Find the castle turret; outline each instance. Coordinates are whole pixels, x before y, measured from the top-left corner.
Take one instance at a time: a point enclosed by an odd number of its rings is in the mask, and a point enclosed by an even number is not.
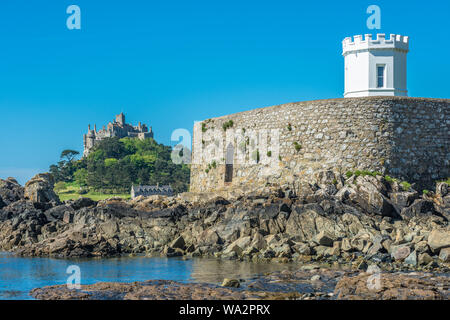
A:
[[[116,122],[121,125],[123,126],[125,123],[125,114],[124,116],[123,112],[121,113],[120,114],[116,116]]]
[[[390,34],[389,40],[385,38],[385,34],[378,34],[376,40],[372,39],[372,34],[366,34],[364,40],[361,35],[354,36],[354,42],[351,37],[345,38],[342,43],[343,49],[343,55],[345,59],[345,90],[344,97],[383,96],[407,96],[406,76],[407,74],[407,61],[406,57],[409,50],[409,37],[394,34]]]

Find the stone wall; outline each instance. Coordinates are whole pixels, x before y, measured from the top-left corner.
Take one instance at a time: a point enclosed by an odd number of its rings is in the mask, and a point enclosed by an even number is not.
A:
[[[330,170],[344,174],[349,170],[363,170],[378,171],[409,182],[416,183],[417,188],[424,188],[432,185],[435,180],[450,177],[450,99],[411,98],[403,97],[368,97],[361,98],[332,99],[293,103],[258,109],[206,120],[195,125],[193,145],[190,190],[194,192],[226,191],[241,188],[250,191],[267,184],[280,184],[291,183],[303,177],[308,178],[322,170]],[[225,161],[233,165],[233,182],[225,182]]]

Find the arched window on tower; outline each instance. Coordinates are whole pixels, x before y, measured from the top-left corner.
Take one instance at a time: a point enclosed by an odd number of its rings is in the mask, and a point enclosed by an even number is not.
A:
[[[233,168],[234,148],[232,144],[233,143],[229,143],[227,147],[226,154],[225,176],[225,182],[232,182],[233,174]]]

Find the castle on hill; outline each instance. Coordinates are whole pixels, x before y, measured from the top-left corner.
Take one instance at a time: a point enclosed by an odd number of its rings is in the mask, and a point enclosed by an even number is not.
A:
[[[98,132],[95,124],[93,131],[90,125],[88,125],[88,130],[87,134],[84,134],[83,137],[84,146],[83,157],[87,156],[92,148],[100,141],[107,138],[114,137],[122,138],[129,137],[142,139],[153,138],[153,132],[151,127],[149,128],[144,124],[138,123],[138,126],[133,126],[125,122],[125,115],[121,112],[118,116],[117,114],[114,121],[110,122],[100,130]]]

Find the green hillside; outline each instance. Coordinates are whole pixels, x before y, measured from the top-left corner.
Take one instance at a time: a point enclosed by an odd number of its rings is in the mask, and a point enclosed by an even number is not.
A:
[[[81,194],[93,198],[100,199],[111,196],[118,195],[125,197],[129,194],[132,185],[163,185],[170,184],[176,193],[188,191],[190,170],[188,165],[178,165],[173,163],[171,159],[172,147],[157,143],[154,139],[141,140],[133,138],[109,138],[99,142],[85,159],[74,160],[79,153],[73,150],[64,150],[61,154],[61,159],[57,164],[50,166],[50,171],[55,179],[55,190],[63,200],[77,197]]]

